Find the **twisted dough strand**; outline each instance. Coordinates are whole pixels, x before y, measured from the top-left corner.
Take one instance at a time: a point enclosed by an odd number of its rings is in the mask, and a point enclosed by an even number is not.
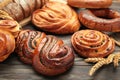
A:
[[[23,61],[24,63],[31,64],[32,64],[32,59],[34,55],[34,50],[40,41],[45,37],[47,36],[44,34],[44,33],[36,31],[26,30],[24,30],[20,32],[16,40],[16,54],[17,52],[22,62]]]
[[[74,56],[72,50],[72,49],[67,46],[63,45],[63,41],[62,40],[57,38],[53,36],[47,36],[47,37],[43,39],[39,45],[35,50],[35,54],[36,54],[33,59],[33,66],[36,71],[44,75],[50,76],[54,76],[62,73],[68,70],[73,64],[74,60]]]

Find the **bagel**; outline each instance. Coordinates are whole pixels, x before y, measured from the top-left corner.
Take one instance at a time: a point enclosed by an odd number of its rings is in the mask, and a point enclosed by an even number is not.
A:
[[[105,9],[94,9],[84,10],[79,13],[79,19],[82,24],[88,28],[97,30],[101,31],[112,32],[119,32],[120,30],[120,13],[118,11],[107,8]]]

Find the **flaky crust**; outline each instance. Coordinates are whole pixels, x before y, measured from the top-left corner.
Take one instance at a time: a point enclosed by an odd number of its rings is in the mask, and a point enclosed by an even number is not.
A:
[[[32,64],[32,59],[34,55],[33,52],[34,54],[34,50],[40,41],[45,37],[47,36],[44,34],[44,33],[36,31],[26,30],[22,30],[19,34],[17,38],[16,39],[16,49],[15,50],[16,52],[19,56],[22,62],[26,63],[27,64]]]
[[[80,26],[80,25],[77,14],[76,13],[76,12],[67,5],[63,3],[55,2],[51,2],[53,1],[49,2],[45,5],[44,6],[42,9],[39,9],[34,12],[33,11],[32,20],[33,24],[35,24],[37,28],[42,29],[42,30],[58,34],[65,34],[72,33],[78,30]]]
[[[95,8],[93,9],[98,8],[107,8],[112,4],[112,0],[67,0],[67,3],[71,6],[81,8]]]
[[[9,14],[4,11],[0,10],[0,29],[9,31],[11,33],[15,36],[13,37],[17,37],[18,33],[19,32],[21,27],[18,23],[17,21],[13,20],[13,18],[9,16]]]
[[[1,45],[0,50],[0,62],[2,62],[7,59],[10,54],[14,51],[15,47],[15,40],[13,35],[7,31],[0,29],[0,47]],[[11,46],[12,46],[12,47],[11,48]]]
[[[73,47],[77,53],[84,57],[104,57],[108,55],[113,52],[115,48],[115,44],[114,41],[105,34],[102,33],[98,31],[92,30],[83,30],[79,31],[73,34],[71,38],[71,40]]]
[[[71,48],[65,45],[64,44],[62,40],[57,38],[53,36],[47,36],[47,37],[43,39],[37,48],[36,47],[34,54],[35,52],[35,55],[33,59],[33,66],[36,71],[41,74],[48,76],[53,76],[61,74],[68,70],[73,64],[74,62],[74,56],[73,52]]]

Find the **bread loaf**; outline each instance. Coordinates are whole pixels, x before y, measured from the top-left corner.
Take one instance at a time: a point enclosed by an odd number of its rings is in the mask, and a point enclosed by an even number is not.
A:
[[[24,20],[26,18],[30,16],[34,10],[35,10],[42,7],[48,0],[1,0],[0,7],[0,9],[6,11],[11,17],[19,22]]]

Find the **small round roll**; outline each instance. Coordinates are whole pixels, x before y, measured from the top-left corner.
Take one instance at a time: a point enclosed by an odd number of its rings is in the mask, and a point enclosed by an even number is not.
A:
[[[45,4],[47,5],[44,5],[42,9],[39,9],[34,12],[33,11],[32,20],[33,24],[35,24],[37,28],[45,31],[50,32],[57,34],[68,34],[73,33],[79,30],[80,26],[80,22],[79,22],[77,13],[71,8],[67,5],[63,3],[52,1],[49,2]]]
[[[89,58],[90,57],[105,57],[112,53],[113,52],[115,48],[115,44],[113,40],[114,39],[109,38],[109,36],[107,36],[107,35],[95,30],[82,30],[77,32],[76,32],[72,35],[71,40],[71,44],[72,42],[73,47],[77,53],[83,57]]]
[[[100,31],[115,32],[119,32],[120,30],[120,13],[118,11],[107,8],[105,9],[90,9],[84,10],[79,13],[79,19],[82,24],[86,27],[92,29],[99,30]]]
[[[68,4],[69,5],[74,7],[83,8],[95,8],[93,9],[98,8],[107,8],[112,4],[112,0],[67,0]]]
[[[61,74],[65,72],[70,68],[71,68],[74,62],[74,56],[73,52],[71,48],[65,45],[64,44],[62,40],[57,38],[53,36],[46,36],[48,37],[44,38],[35,50],[34,54],[35,54],[34,58],[33,59],[33,66],[36,71],[41,74],[48,76],[53,76]]]
[[[15,40],[13,35],[9,32],[5,30],[0,29],[0,47],[1,45],[0,50],[0,62],[2,62],[8,58],[10,54],[14,51],[15,47]]]
[[[34,55],[33,52],[34,54],[34,50],[40,41],[45,37],[47,36],[44,34],[44,33],[36,31],[28,30],[22,30],[19,34],[17,38],[16,39],[16,49],[15,50],[16,52],[19,56],[22,62],[26,63],[27,64],[32,64],[32,59]]]

